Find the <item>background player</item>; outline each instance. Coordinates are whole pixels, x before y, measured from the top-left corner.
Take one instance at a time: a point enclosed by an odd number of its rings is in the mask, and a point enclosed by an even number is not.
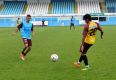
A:
[[[45,25],[45,21],[46,20],[42,19],[42,27],[46,26]]]
[[[89,48],[93,45],[95,41],[97,29],[98,30],[101,32],[101,39],[103,35],[103,32],[99,24],[95,22],[90,21],[92,20],[91,15],[87,14],[83,16],[83,20],[85,20],[86,24],[84,27],[83,34],[82,43],[80,47],[80,50],[81,54],[80,58],[78,62],[74,62],[74,64],[76,67],[80,67],[80,64],[83,60],[85,65],[85,66],[86,67],[81,70],[88,70],[89,68],[88,60],[86,54]]]
[[[71,31],[72,26],[75,31],[74,22],[74,17],[72,15],[71,19],[70,28]]]
[[[30,21],[31,17],[31,15],[27,15],[26,17],[26,21],[22,21],[22,23],[17,26],[17,28],[16,32],[20,31],[21,33],[22,38],[24,45],[24,47],[21,53],[20,54],[20,58],[23,60],[25,60],[25,57],[27,53],[31,50],[32,44],[31,36],[31,32],[33,32],[33,25]]]
[[[17,20],[17,27],[20,23],[21,25],[21,21],[19,17]]]

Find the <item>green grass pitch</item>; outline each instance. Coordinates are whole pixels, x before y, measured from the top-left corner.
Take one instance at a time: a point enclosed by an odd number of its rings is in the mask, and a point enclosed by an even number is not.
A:
[[[80,54],[79,52],[79,48],[81,43],[82,37],[82,28],[80,27],[76,27],[76,31],[71,30],[70,32],[69,27],[47,27],[43,29],[44,28],[35,28],[35,36],[33,36],[33,45],[32,50],[26,57],[26,61],[23,61],[19,59],[19,54],[23,48],[23,44],[21,38],[19,34],[13,35],[12,34],[15,29],[13,28],[0,28],[0,80],[116,80],[116,27],[114,26],[103,26],[104,34],[104,35],[103,39],[100,39],[100,32],[97,32],[97,35],[96,42],[90,49],[87,54],[91,68],[91,69],[87,71],[83,71],[81,70],[84,66],[83,62],[80,69],[76,68],[73,66],[73,62],[77,60],[78,59]],[[55,53],[59,55],[59,60],[56,62],[52,62],[50,59],[50,55],[52,54]]]

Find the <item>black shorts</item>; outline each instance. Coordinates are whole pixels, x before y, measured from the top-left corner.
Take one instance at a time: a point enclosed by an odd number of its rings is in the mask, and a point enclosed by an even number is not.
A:
[[[74,26],[74,23],[71,23],[70,26]]]
[[[92,45],[93,44],[84,43],[83,48],[84,46],[84,50],[82,51],[83,55],[84,53],[85,55],[88,50]]]
[[[24,44],[28,44],[28,46],[32,46],[32,40],[30,39],[23,38],[23,42]]]

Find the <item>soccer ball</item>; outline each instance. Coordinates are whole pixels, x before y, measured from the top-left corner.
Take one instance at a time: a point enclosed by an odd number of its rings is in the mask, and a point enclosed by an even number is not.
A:
[[[52,54],[51,56],[51,60],[54,62],[56,62],[58,59],[58,55],[56,54]]]

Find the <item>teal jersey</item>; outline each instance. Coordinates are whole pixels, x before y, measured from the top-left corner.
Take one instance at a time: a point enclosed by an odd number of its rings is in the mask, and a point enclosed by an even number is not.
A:
[[[21,34],[22,38],[32,39],[31,38],[31,34],[33,26],[34,25],[30,22],[28,23],[25,21],[22,22]]]

